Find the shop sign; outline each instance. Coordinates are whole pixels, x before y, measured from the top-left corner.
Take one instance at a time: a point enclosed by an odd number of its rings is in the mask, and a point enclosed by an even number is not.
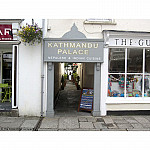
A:
[[[11,33],[9,32],[12,32],[12,25],[8,25],[2,24],[0,26],[0,41],[6,41],[13,40],[13,36],[9,34]]]
[[[44,39],[44,61],[51,62],[103,62],[103,42],[104,41],[95,39],[97,40],[91,39],[93,40],[88,39],[74,40],[53,39]]]
[[[135,47],[150,47],[150,38],[110,38],[109,41],[109,46],[123,46],[128,47],[126,46]]]

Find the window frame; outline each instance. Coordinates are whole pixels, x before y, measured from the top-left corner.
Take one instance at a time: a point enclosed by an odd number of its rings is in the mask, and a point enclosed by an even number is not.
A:
[[[127,75],[138,74],[136,75],[141,75],[143,80],[145,76],[146,75],[150,75],[150,73],[145,73],[145,55],[146,49],[147,49],[149,48],[141,47],[115,47],[111,46],[109,47],[108,48],[108,64],[109,64],[109,55],[110,49],[117,48],[115,49],[124,48],[125,50],[125,72],[123,73],[110,73],[109,70],[109,65],[108,65],[107,72],[107,79],[108,77],[108,76],[112,74],[112,75],[114,74],[118,74],[122,75],[121,74],[125,76],[125,82],[124,93],[124,97],[109,97],[107,92],[107,99],[106,103],[150,103],[150,97],[144,97],[144,82],[142,82],[142,96],[140,97],[127,97],[126,92],[126,79]],[[130,49],[136,49],[134,48],[138,49],[142,49],[143,53],[143,63],[142,61],[143,65],[142,63],[143,70],[142,68],[142,73],[127,73],[127,50]],[[107,89],[108,91],[108,86]]]

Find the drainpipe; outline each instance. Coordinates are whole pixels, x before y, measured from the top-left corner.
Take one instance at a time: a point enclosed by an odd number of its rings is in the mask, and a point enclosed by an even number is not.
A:
[[[44,114],[43,109],[43,98],[44,90],[43,87],[44,89],[43,83],[44,85],[44,68],[43,55],[43,40],[45,33],[45,19],[42,19],[42,30],[43,32],[41,46],[41,117],[43,117],[43,112]]]

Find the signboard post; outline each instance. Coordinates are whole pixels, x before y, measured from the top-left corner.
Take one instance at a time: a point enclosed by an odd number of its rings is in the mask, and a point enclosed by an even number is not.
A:
[[[80,109],[83,110],[92,111],[93,109],[93,104],[94,94],[94,90],[92,89],[87,88],[83,88],[81,91],[80,102],[79,101],[78,111],[78,113]]]

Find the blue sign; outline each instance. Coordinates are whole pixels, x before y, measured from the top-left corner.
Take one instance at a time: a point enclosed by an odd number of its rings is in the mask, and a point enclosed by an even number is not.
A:
[[[93,105],[94,91],[93,89],[84,89],[80,92],[83,92],[81,94],[81,98],[79,107],[78,112],[80,108],[81,109],[89,110],[89,111],[93,109]]]

